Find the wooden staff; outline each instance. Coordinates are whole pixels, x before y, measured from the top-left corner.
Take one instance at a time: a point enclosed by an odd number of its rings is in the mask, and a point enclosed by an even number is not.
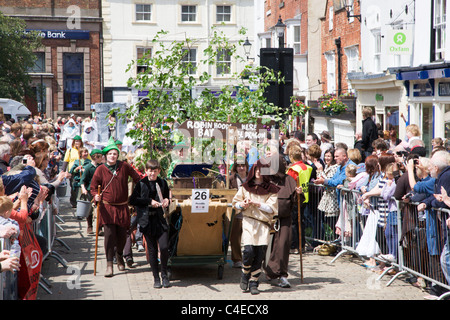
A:
[[[299,247],[300,263],[300,267],[301,283],[303,283],[303,270],[302,251],[302,235],[301,216],[301,198],[299,194],[297,194],[298,214],[298,220],[299,240]],[[300,181],[300,176],[298,176],[297,181],[298,187],[300,187],[301,186]]]
[[[96,213],[96,220],[97,218],[96,225],[96,232],[95,249],[94,268],[94,277],[96,274],[97,257],[98,243],[99,225],[99,217],[100,213],[99,210],[100,204],[100,200],[97,204]],[[99,184],[98,189],[98,193],[96,194],[100,195],[100,190],[101,186]]]

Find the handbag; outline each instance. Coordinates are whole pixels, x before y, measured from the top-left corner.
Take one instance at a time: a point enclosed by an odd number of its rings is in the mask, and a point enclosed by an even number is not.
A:
[[[378,215],[371,207],[369,215],[364,228],[363,234],[356,248],[357,253],[362,256],[372,257],[381,252],[378,244],[376,240],[376,233],[378,221]]]
[[[43,254],[38,242],[29,224],[25,224],[23,230],[23,234],[18,238],[22,249],[20,260],[21,267],[18,274],[18,295],[20,300],[36,300],[37,292],[42,264]]]

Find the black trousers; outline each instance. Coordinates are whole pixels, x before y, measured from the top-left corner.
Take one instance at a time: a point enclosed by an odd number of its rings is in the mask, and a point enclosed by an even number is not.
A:
[[[266,245],[261,246],[245,245],[243,251],[242,272],[244,277],[250,280],[249,284],[251,287],[252,283],[258,285],[258,281],[262,270],[262,263],[265,258],[267,247]]]
[[[163,232],[158,238],[154,236],[149,235],[144,232],[143,234],[145,238],[149,255],[150,264],[154,278],[159,278],[158,261],[158,247],[160,252],[161,274],[162,278],[167,276],[167,265],[169,257],[169,253],[168,249],[169,241],[168,232]]]
[[[107,261],[113,261],[116,251],[120,255],[122,255],[126,240],[127,233],[127,229],[115,224],[107,224],[103,225],[104,235],[104,242],[106,258]]]

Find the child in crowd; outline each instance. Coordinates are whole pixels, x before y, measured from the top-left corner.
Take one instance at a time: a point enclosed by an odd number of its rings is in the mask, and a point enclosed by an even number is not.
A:
[[[388,254],[379,256],[384,259],[391,262],[395,261],[397,257],[398,249],[397,214],[397,207],[396,203],[392,198],[394,194],[396,187],[396,183],[394,177],[394,163],[389,163],[386,167],[385,173],[387,180],[383,187],[380,195],[384,200],[388,202],[388,214],[386,218],[385,235],[387,243],[388,250]]]

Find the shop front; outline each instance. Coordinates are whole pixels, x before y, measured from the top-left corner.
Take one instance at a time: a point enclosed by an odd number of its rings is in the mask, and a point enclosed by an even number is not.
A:
[[[26,99],[27,104],[34,113],[38,112],[43,113],[47,117],[68,116],[72,113],[83,117],[91,114],[91,105],[102,100],[102,77],[100,31],[101,21],[83,24],[84,30],[63,29],[61,23],[56,21],[45,22],[34,20],[27,21],[27,31],[37,30],[42,38],[43,47],[35,52],[37,59],[35,65],[29,73],[32,81],[32,85],[35,95]]]
[[[405,120],[408,116],[408,103],[403,82],[396,79],[396,75],[388,73],[370,75],[359,73],[351,73],[347,75],[352,87],[356,92],[356,132],[362,132],[362,108],[369,107],[373,109],[374,120],[381,131],[388,131],[393,129],[397,132],[397,136],[403,140],[405,136],[405,130],[406,124]]]
[[[399,68],[396,75],[397,79],[402,81],[406,90],[409,108],[409,116],[407,119],[408,124],[418,124],[422,134],[422,140],[426,143],[428,153],[431,149],[431,139],[439,137],[445,139],[450,139],[450,64],[444,63],[411,68]]]

